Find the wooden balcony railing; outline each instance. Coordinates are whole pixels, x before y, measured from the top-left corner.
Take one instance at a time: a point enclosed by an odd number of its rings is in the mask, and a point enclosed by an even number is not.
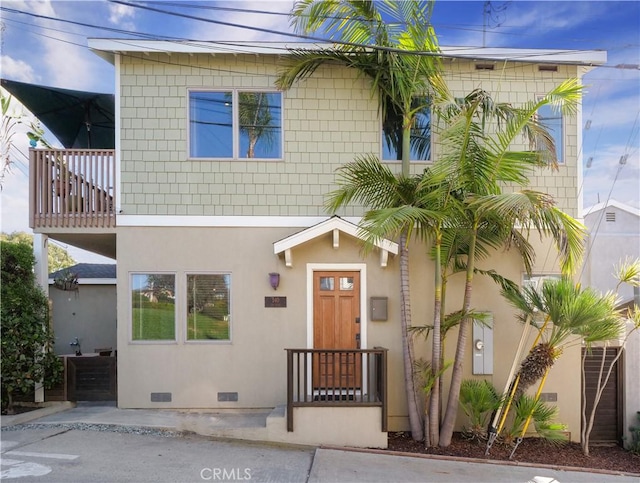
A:
[[[345,407],[366,406],[381,406],[382,431],[387,431],[387,349],[377,347],[373,349],[354,350],[294,349],[287,349],[287,431],[293,431],[293,407],[316,407],[339,406]]]
[[[115,176],[115,150],[53,149],[30,149],[30,228],[102,228],[115,227],[115,200],[114,196]]]

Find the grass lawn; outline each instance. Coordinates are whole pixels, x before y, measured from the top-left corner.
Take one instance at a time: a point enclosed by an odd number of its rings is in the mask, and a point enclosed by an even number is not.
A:
[[[172,306],[164,308],[133,308],[133,340],[175,340],[175,311]]]
[[[187,340],[229,340],[229,322],[221,319],[211,317],[201,314],[189,314],[187,322]]]

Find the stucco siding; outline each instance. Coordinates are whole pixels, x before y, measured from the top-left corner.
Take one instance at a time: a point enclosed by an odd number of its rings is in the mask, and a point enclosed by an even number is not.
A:
[[[285,268],[283,258],[274,256],[272,243],[296,232],[289,228],[121,228],[118,238],[118,284],[121,294],[118,305],[119,388],[118,405],[124,408],[240,408],[273,407],[286,402],[286,348],[306,348],[309,326],[307,307],[307,264],[329,264],[338,270],[343,266],[363,265],[366,276],[362,296],[367,305],[371,296],[388,297],[389,319],[385,321],[362,320],[367,329],[363,347],[383,346],[389,349],[389,427],[391,431],[407,429],[406,399],[404,389],[399,315],[400,305],[398,257],[390,257],[388,266],[381,269],[377,252],[364,256],[360,242],[342,233],[339,249],[333,248],[333,234],[329,233],[293,249],[293,267]],[[184,287],[186,273],[230,272],[232,277],[231,298],[232,337],[230,342],[185,342]],[[177,337],[174,342],[135,342],[131,341],[130,274],[139,272],[176,274]],[[485,376],[471,376],[472,356],[470,339],[465,362],[465,377],[486,378],[501,390],[505,385],[522,329],[512,309],[499,295],[498,287],[491,280],[480,278],[476,282],[472,305],[478,309],[492,311],[494,318],[494,374]],[[411,244],[411,266],[413,326],[432,324],[433,268],[422,247]],[[579,425],[579,377],[569,383],[565,380],[568,370],[580,361],[578,356],[568,351],[550,374],[545,391],[559,393],[560,420],[570,425],[577,437]],[[500,253],[480,263],[479,268],[492,268],[517,281],[523,276],[515,252]],[[464,276],[452,276],[448,289],[447,312],[460,309]],[[264,296],[287,297],[287,308],[264,308]],[[453,360],[457,333],[454,329],[447,338],[445,359]],[[416,357],[430,358],[429,344],[417,336]],[[540,260],[535,270],[548,273],[555,270],[553,257]],[[218,392],[238,392],[238,402],[218,402]],[[172,393],[172,402],[151,402],[151,393]],[[269,285],[268,272],[280,272],[280,285],[275,292]],[[460,412],[459,425],[464,423]]]

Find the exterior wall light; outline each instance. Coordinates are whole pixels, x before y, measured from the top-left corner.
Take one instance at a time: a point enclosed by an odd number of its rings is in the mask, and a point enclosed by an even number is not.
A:
[[[271,287],[275,290],[278,288],[280,280],[280,274],[275,272],[271,272],[273,273],[269,273],[269,282]]]

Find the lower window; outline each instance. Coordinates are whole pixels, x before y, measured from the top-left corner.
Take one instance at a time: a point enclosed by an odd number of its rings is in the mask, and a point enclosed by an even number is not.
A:
[[[231,274],[187,274],[187,340],[230,340],[230,290]]]
[[[132,340],[175,340],[175,323],[176,319],[175,302],[175,274],[133,274],[131,287],[132,312]]]

